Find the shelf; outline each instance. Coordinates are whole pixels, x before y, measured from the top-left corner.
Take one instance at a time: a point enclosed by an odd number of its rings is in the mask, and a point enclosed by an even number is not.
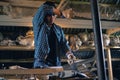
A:
[[[34,47],[20,46],[0,46],[0,50],[15,50],[28,51],[34,51]],[[87,50],[95,50],[95,47],[93,46],[82,46],[78,49],[80,50],[84,50],[82,51]],[[120,49],[120,46],[106,46],[108,47],[104,47],[104,49],[108,49],[112,48],[116,49]]]
[[[94,28],[92,27],[93,25],[92,24],[92,20],[78,19],[71,19],[61,18],[57,18],[55,21],[55,23],[63,28],[80,28],[85,29],[85,28],[90,29]],[[14,19],[9,16],[4,15],[0,15],[0,26],[13,26],[22,27],[20,26],[25,27],[32,27],[32,21],[33,17],[25,17],[17,19]],[[102,29],[108,29],[119,28],[120,26],[120,22],[112,21],[101,21],[101,25]]]
[[[34,58],[29,58],[31,59],[0,59],[0,64],[1,62],[4,63],[33,63],[34,62]],[[88,63],[94,61],[96,59],[92,58],[87,58],[89,59],[77,59],[77,62],[78,60],[80,64]],[[111,61],[120,61],[120,58],[111,58]],[[61,62],[67,62],[67,58],[65,59],[61,59]],[[105,59],[106,61],[108,60],[106,59]]]
[[[30,59],[0,59],[0,62],[4,63],[2,62],[7,63],[31,63],[35,60],[32,58],[28,58]]]
[[[0,50],[11,50],[18,51],[16,50],[25,51],[34,51],[34,47],[21,46],[0,46]]]

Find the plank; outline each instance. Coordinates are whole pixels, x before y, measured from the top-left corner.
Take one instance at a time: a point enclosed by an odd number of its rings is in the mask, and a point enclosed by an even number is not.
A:
[[[110,29],[109,29],[105,32],[109,35],[110,35],[116,32],[120,31],[120,25],[118,28]]]
[[[79,28],[83,29],[87,28],[88,29],[92,29],[93,28],[92,25],[92,20],[87,20],[77,19],[73,19],[69,20],[65,18],[66,19],[61,18],[57,18],[55,21],[55,23],[63,28]],[[20,27],[21,26],[28,27],[32,27],[33,25],[32,26],[32,21],[33,17],[25,17],[18,19],[12,19],[11,17],[7,16],[3,15],[5,16],[0,16],[0,26],[15,26]],[[120,26],[120,22],[110,21],[101,21],[102,25],[102,29],[112,29],[119,28]]]
[[[16,74],[21,75],[23,75],[28,74],[26,75],[33,74],[37,74],[44,75],[52,73],[59,72],[63,71],[63,67],[59,66],[61,67],[51,67],[43,69],[12,69],[0,70],[0,75],[18,75]]]

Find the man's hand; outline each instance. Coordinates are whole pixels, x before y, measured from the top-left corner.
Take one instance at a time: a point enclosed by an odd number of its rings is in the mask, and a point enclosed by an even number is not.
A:
[[[76,58],[71,51],[69,51],[66,53],[67,55],[68,60],[67,60],[69,64],[75,63],[73,62],[77,59]]]
[[[72,54],[68,54],[67,57],[67,58],[72,60],[76,60],[76,57],[71,53]]]
[[[61,14],[60,10],[54,8],[53,11],[55,15],[60,16],[61,16]]]
[[[67,55],[68,59],[68,61],[67,59],[68,64],[71,64],[69,65],[73,64],[76,59],[76,58],[73,54],[69,54]]]
[[[76,58],[72,52],[71,51],[67,51],[67,53],[66,54],[68,59],[76,59]]]

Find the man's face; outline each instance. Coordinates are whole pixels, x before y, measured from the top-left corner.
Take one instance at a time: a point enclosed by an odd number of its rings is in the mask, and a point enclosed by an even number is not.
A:
[[[47,15],[45,20],[48,25],[52,25],[53,24],[55,19],[55,15]]]

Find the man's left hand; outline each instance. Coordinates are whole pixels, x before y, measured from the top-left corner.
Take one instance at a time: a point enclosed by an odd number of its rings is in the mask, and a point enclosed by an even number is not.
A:
[[[73,54],[69,54],[68,53],[67,58],[72,60],[76,60],[76,58]]]

